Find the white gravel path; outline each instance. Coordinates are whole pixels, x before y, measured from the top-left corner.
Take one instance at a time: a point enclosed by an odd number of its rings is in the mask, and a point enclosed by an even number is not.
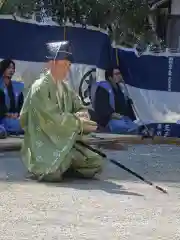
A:
[[[130,146],[129,151],[113,152],[107,153],[110,157],[114,158],[147,178],[168,189],[169,195],[162,194],[156,190],[149,186],[140,182],[129,174],[107,162],[104,171],[99,180],[87,181],[78,180],[68,181],[58,184],[50,184],[38,183],[26,180],[25,177],[26,173],[20,161],[18,153],[0,153],[0,239],[5,240],[23,240],[27,239],[46,240],[102,240],[166,240],[180,240],[180,151],[179,147],[162,146]]]

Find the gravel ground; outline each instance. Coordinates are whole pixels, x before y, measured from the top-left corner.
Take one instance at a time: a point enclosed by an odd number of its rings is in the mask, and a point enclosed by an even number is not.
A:
[[[108,156],[117,160],[159,185],[166,188],[170,195],[166,195],[139,181],[134,177],[106,161],[103,174],[99,176],[99,180],[86,181],[82,180],[71,180],[58,184],[47,184],[30,181],[25,178],[26,172],[20,160],[19,153],[0,153],[0,239],[5,240],[23,240],[27,239],[46,240],[52,239],[69,240],[126,240],[171,240],[180,239],[180,152],[179,147],[163,146],[129,146],[129,151],[113,152],[108,152]]]

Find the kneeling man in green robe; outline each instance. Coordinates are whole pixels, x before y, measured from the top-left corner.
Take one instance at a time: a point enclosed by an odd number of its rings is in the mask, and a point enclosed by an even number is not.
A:
[[[67,40],[63,42],[53,42],[47,44],[48,71],[33,83],[25,99],[23,107],[21,111],[20,118],[21,125],[25,132],[24,140],[22,150],[22,155],[23,161],[28,170],[37,180],[50,181],[61,181],[64,174],[71,172],[76,176],[81,176],[85,178],[91,178],[93,177],[102,170],[102,158],[95,153],[83,147],[76,142],[81,139],[81,138],[84,133],[89,133],[95,131],[97,127],[95,123],[84,117],[86,111],[81,103],[80,99],[69,86],[66,80],[72,60],[72,53],[70,48],[70,44]]]

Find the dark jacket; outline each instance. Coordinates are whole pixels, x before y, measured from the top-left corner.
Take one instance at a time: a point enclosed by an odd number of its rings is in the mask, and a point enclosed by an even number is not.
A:
[[[5,95],[4,91],[0,89],[0,119],[1,119],[8,113],[20,113],[24,100],[23,94],[22,91],[18,97],[17,105],[15,101],[15,96],[13,91],[13,87],[12,84],[9,84],[9,86],[7,88],[8,95],[10,99],[10,105],[9,109],[7,108],[5,99]]]
[[[116,87],[115,87],[112,85],[113,94],[114,92],[115,109],[113,109],[110,103],[110,99],[109,94],[107,90],[100,86],[97,88],[95,96],[95,101],[94,108],[96,116],[96,120],[99,125],[103,127],[106,127],[111,118],[111,115],[114,113],[118,113],[118,114],[130,117],[133,120],[135,120],[135,116],[134,114],[129,100],[127,101],[119,85],[117,83]]]

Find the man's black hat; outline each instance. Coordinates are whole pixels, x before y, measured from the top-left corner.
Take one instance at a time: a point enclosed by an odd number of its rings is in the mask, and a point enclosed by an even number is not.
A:
[[[67,60],[71,62],[73,61],[73,59],[70,43],[69,41],[59,41],[57,42],[51,42],[47,43],[47,59],[50,60]]]

